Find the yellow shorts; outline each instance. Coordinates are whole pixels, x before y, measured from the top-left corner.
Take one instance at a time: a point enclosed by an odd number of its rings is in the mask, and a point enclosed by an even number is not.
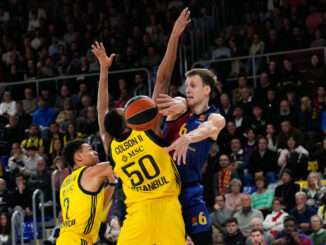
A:
[[[172,245],[186,244],[185,239],[185,227],[182,215],[181,206],[177,197],[165,197],[134,204],[127,208],[127,215],[120,232],[117,245],[133,245],[137,244],[148,245]]]
[[[62,234],[60,234],[57,240],[56,245],[76,245],[74,244],[83,245],[92,245],[93,243],[92,241],[88,239],[88,241],[86,238],[79,235],[75,233],[69,232],[65,232]]]

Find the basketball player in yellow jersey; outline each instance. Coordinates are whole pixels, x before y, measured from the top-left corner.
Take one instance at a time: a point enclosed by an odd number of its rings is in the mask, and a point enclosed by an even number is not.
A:
[[[112,168],[109,162],[98,163],[98,154],[87,144],[81,139],[77,139],[69,142],[64,148],[63,153],[63,158],[66,164],[74,169],[73,171],[63,182],[60,189],[60,199],[63,217],[63,222],[61,228],[59,237],[56,243],[58,245],[73,245],[75,244],[90,245],[96,242],[98,235],[103,209],[109,202],[113,192],[115,183],[115,179],[112,174],[113,174]],[[103,184],[108,176],[109,178],[109,186],[104,190]]]
[[[115,164],[114,171],[121,178],[123,185],[123,189],[126,196],[127,214],[118,239],[118,245],[140,244],[149,245],[160,245],[185,244],[185,228],[182,216],[181,207],[178,198],[180,191],[180,177],[171,158],[164,149],[161,137],[162,133],[158,122],[152,129],[145,132],[136,131],[126,127],[126,123],[121,110],[114,110],[108,111],[108,70],[112,63],[114,54],[107,58],[103,44],[97,44],[91,46],[93,52],[99,60],[100,66],[100,82],[98,92],[98,104],[97,104],[100,133],[104,148],[110,156],[112,163]],[[164,75],[166,67],[174,66],[174,63],[167,62],[167,56],[172,55],[176,51],[178,44],[178,40],[184,29],[190,21],[189,18],[190,13],[186,7],[176,21],[169,41],[167,51],[158,71],[158,76],[154,90],[153,99],[157,98],[160,93],[166,93],[167,87],[165,83],[169,81],[170,77]]]

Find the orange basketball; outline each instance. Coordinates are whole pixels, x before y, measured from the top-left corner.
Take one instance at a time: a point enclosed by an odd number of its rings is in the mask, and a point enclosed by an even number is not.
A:
[[[125,117],[127,122],[127,126],[135,130],[141,131],[145,131],[149,129],[156,123],[159,116],[158,112],[158,108],[155,102],[150,98],[146,96],[136,96],[129,100],[124,109],[124,115]]]

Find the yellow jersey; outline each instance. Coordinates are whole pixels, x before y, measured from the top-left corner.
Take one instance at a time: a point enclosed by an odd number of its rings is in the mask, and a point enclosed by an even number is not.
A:
[[[62,210],[63,220],[60,232],[60,236],[67,232],[68,233],[70,232],[88,241],[96,242],[97,240],[99,229],[101,223],[103,208],[104,192],[104,188],[102,185],[97,192],[90,192],[85,190],[81,185],[81,177],[83,173],[88,167],[82,167],[73,171],[63,182],[60,189],[60,201]]]
[[[114,166],[114,172],[120,177],[126,198],[125,202],[127,206],[134,203],[152,199],[160,198],[168,196],[178,196],[180,192],[181,182],[180,177],[174,162],[170,156],[163,147],[163,140],[152,131],[138,131],[132,130],[119,139],[114,138],[111,142],[109,151],[110,159]]]

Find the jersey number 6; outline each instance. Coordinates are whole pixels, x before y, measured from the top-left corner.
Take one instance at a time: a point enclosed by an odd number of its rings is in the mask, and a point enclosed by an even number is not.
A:
[[[145,155],[138,160],[138,163],[142,171],[135,170],[129,172],[127,169],[132,166],[135,165],[135,162],[132,162],[122,167],[122,171],[130,178],[132,178],[131,180],[131,184],[132,186],[136,186],[141,185],[144,181],[144,176],[148,179],[150,180],[156,178],[160,173],[160,171],[155,161],[151,155]],[[150,175],[150,174],[146,168],[144,162],[145,159],[148,159],[155,171],[156,172],[152,175]],[[135,182],[135,179],[131,177],[134,175],[137,176],[138,180],[139,181]],[[142,175],[141,171],[142,172],[144,173]]]

